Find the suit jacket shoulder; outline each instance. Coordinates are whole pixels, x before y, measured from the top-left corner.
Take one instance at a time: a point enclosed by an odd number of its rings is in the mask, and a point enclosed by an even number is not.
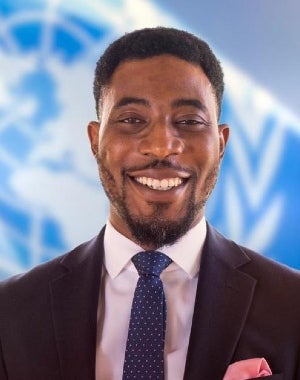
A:
[[[299,322],[300,308],[300,276],[298,272],[275,262],[251,250],[237,244],[221,235],[209,225],[201,262],[191,335],[188,353],[185,379],[195,378],[204,379],[221,379],[230,363],[240,360],[256,357],[265,357],[269,363],[274,373],[283,373],[285,378],[290,380],[300,378],[299,366],[300,338],[300,326]]]
[[[96,338],[97,308],[101,274],[103,250],[103,230],[97,237],[67,253],[47,263],[40,265],[26,273],[12,277],[0,284],[0,303],[1,307],[0,326],[0,346],[2,354],[0,360],[0,378],[5,380],[4,374],[10,379],[33,379],[54,380],[63,378],[94,379],[94,362]]]

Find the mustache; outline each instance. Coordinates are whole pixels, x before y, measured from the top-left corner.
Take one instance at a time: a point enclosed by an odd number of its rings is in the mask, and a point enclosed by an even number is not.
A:
[[[128,173],[140,170],[153,169],[162,169],[167,168],[172,169],[176,171],[182,171],[188,173],[193,177],[194,173],[190,168],[180,165],[175,164],[169,160],[167,159],[155,159],[150,162],[146,164],[133,166],[123,169],[122,168],[122,173],[123,177],[127,173]]]

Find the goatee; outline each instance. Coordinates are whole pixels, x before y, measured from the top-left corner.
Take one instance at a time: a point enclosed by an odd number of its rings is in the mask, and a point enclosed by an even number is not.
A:
[[[196,202],[196,178],[192,176],[189,178],[191,191],[189,195],[182,207],[185,211],[184,216],[176,220],[170,220],[163,217],[165,209],[169,207],[169,203],[149,203],[152,207],[152,211],[151,215],[140,217],[132,214],[127,203],[126,188],[125,184],[126,178],[125,173],[123,176],[123,185],[119,192],[116,181],[108,167],[104,164],[104,160],[97,156],[100,177],[104,190],[110,201],[111,205],[121,217],[129,229],[136,243],[145,249],[156,249],[166,245],[172,245],[177,241],[192,227],[196,220],[200,210],[204,208],[206,202],[216,182],[219,165],[214,166],[205,181],[200,201]],[[171,167],[170,162],[160,161],[159,166]],[[153,162],[152,167],[156,167]]]

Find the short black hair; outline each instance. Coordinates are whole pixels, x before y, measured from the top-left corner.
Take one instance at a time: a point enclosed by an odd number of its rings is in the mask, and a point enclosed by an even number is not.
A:
[[[218,111],[218,116],[220,115],[221,105],[224,89],[223,71],[220,63],[207,43],[189,32],[173,28],[159,27],[153,28],[145,28],[128,33],[111,43],[97,62],[94,81],[94,96],[96,104],[97,115],[99,115],[99,107],[103,91],[106,85],[108,85],[112,76],[119,65],[125,61],[137,59],[144,59],[165,54],[169,54],[201,67],[212,85],[215,94]]]

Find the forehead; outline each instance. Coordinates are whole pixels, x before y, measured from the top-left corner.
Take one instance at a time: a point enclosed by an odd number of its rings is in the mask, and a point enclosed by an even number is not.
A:
[[[169,97],[171,102],[175,98],[190,97],[198,99],[202,102],[215,106],[215,98],[212,85],[200,66],[170,55],[162,55],[144,59],[124,61],[118,66],[113,75],[108,86],[109,92],[114,95],[115,100],[123,96],[133,96],[144,97],[158,101],[162,98],[165,102]]]

